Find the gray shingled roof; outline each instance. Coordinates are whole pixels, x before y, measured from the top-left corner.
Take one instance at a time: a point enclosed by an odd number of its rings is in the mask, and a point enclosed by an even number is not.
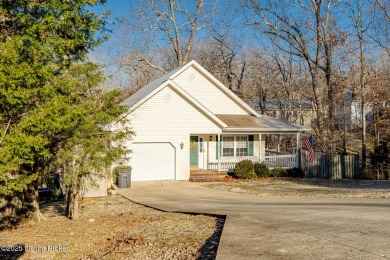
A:
[[[298,132],[307,131],[310,130],[306,127],[295,124],[265,115],[261,115],[261,117],[257,117],[248,115],[239,115],[221,114],[215,115],[228,126],[225,130],[228,131],[247,131],[270,132]]]
[[[159,87],[166,81],[170,79],[169,78],[183,67],[186,65],[183,65],[171,71],[152,81],[146,85],[144,86],[136,92],[121,103],[123,105],[125,105],[131,108],[141,100],[151,93]]]

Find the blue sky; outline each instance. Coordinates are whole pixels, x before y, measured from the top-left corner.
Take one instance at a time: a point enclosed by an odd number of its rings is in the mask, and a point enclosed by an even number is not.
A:
[[[125,31],[123,25],[117,21],[122,18],[128,21],[137,22],[134,16],[139,0],[107,0],[106,6],[96,6],[90,9],[98,13],[110,10],[112,13],[107,21],[112,32],[109,35],[110,39],[94,50],[90,54],[91,59],[107,66],[105,71],[112,75],[118,74],[118,67],[115,61],[122,58],[123,55],[131,51],[132,47],[142,48],[147,45],[148,41],[139,36],[141,35],[134,32]],[[230,0],[226,1],[220,0],[214,0],[219,2],[209,1],[216,4],[221,13],[217,13],[216,20],[214,20],[213,29],[219,30],[219,25],[226,25],[227,23],[232,22],[229,34],[233,36],[233,47],[239,52],[243,49],[258,48],[264,50],[269,53],[276,49],[275,48],[266,37],[262,35],[253,27],[245,26],[245,23],[252,20],[250,13],[238,5],[238,0]],[[335,17],[339,24],[351,30],[353,29],[348,23],[344,15],[341,15],[340,10],[334,9],[338,16]],[[197,37],[200,42],[207,43],[211,38],[206,29],[198,32]],[[169,39],[165,36],[157,31],[153,34],[161,36],[155,46],[159,47],[159,43],[163,45],[166,43],[169,47]],[[292,17],[298,20],[302,19],[303,13],[295,13],[291,10],[288,11],[292,11]],[[131,44],[123,42],[124,38],[132,39]],[[348,10],[346,6],[341,6],[345,12]],[[221,26],[221,33],[225,27]],[[343,18],[343,22],[339,21]]]
[[[115,45],[116,40],[118,40],[118,35],[121,34],[122,29],[118,20],[122,18],[126,19],[128,21],[132,20],[134,15],[134,11],[138,4],[139,0],[108,0],[105,6],[100,5],[96,6],[90,9],[98,13],[102,13],[105,11],[111,11],[111,15],[107,21],[109,26],[108,25],[108,29],[111,29],[112,33],[109,34],[110,39],[101,46],[100,45],[100,49],[106,48],[106,47],[111,45]],[[239,25],[243,25],[245,21],[243,19],[242,14],[237,14],[234,18],[235,27],[242,27]],[[249,37],[253,37],[253,33],[248,35],[243,36],[244,30],[234,30],[230,33],[241,35],[237,38],[246,39]],[[237,0],[230,0],[226,2],[223,1],[224,5],[231,7],[237,11]],[[197,38],[204,36],[209,37],[206,30],[202,30],[197,33]],[[216,0],[215,4],[223,0]],[[223,15],[217,20],[223,19]],[[133,37],[138,38],[134,35]]]
[[[130,10],[133,5],[134,7],[136,1],[128,0],[107,0],[107,1],[106,5],[102,6],[103,5],[94,6],[94,7],[90,9],[98,13],[102,13],[105,11],[111,11],[111,14],[108,20],[111,30],[113,24],[116,23],[117,19],[124,18],[130,18]]]
[[[123,18],[130,19],[131,11],[130,13],[131,8],[136,5],[136,1],[132,0],[107,0],[107,2],[104,6],[102,5],[98,5],[91,8],[90,9],[97,13],[101,14],[105,11],[111,11],[111,14],[107,21],[109,25],[108,27],[112,32],[108,34],[109,36],[109,40],[105,42],[100,46],[93,50],[90,54],[90,58],[95,61],[104,62],[102,63],[109,62],[110,58],[109,57],[110,53],[116,49],[115,37],[116,38],[115,34],[118,33],[118,20]]]
[[[108,0],[105,6],[100,5],[94,7],[91,9],[100,13],[106,10],[111,10],[112,12],[111,18],[113,19],[116,18],[120,18],[128,16],[129,10],[133,4],[131,2],[135,3],[133,2],[135,1],[117,0]]]

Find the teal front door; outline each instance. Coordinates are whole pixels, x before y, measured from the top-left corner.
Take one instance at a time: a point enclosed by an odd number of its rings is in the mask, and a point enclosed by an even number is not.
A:
[[[198,170],[198,136],[190,136],[190,169],[191,171],[195,171]]]

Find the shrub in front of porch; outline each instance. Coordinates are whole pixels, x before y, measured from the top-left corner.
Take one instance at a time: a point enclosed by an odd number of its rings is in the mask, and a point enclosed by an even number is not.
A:
[[[238,162],[235,167],[234,170],[234,175],[232,175],[236,178],[242,178],[247,179],[256,178],[257,176],[255,172],[253,162],[250,160],[243,160],[239,162]]]
[[[288,175],[287,171],[284,168],[280,167],[276,167],[271,170],[271,176],[274,177],[287,177]]]
[[[255,172],[258,177],[269,177],[271,173],[270,169],[268,167],[265,163],[255,163],[254,166]]]

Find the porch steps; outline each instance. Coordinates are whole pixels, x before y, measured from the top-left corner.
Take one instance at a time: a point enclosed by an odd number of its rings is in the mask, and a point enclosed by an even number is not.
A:
[[[226,172],[220,172],[220,173],[213,171],[198,171],[194,172],[191,172],[189,181],[194,182],[206,182],[219,181],[227,177],[228,176]]]

